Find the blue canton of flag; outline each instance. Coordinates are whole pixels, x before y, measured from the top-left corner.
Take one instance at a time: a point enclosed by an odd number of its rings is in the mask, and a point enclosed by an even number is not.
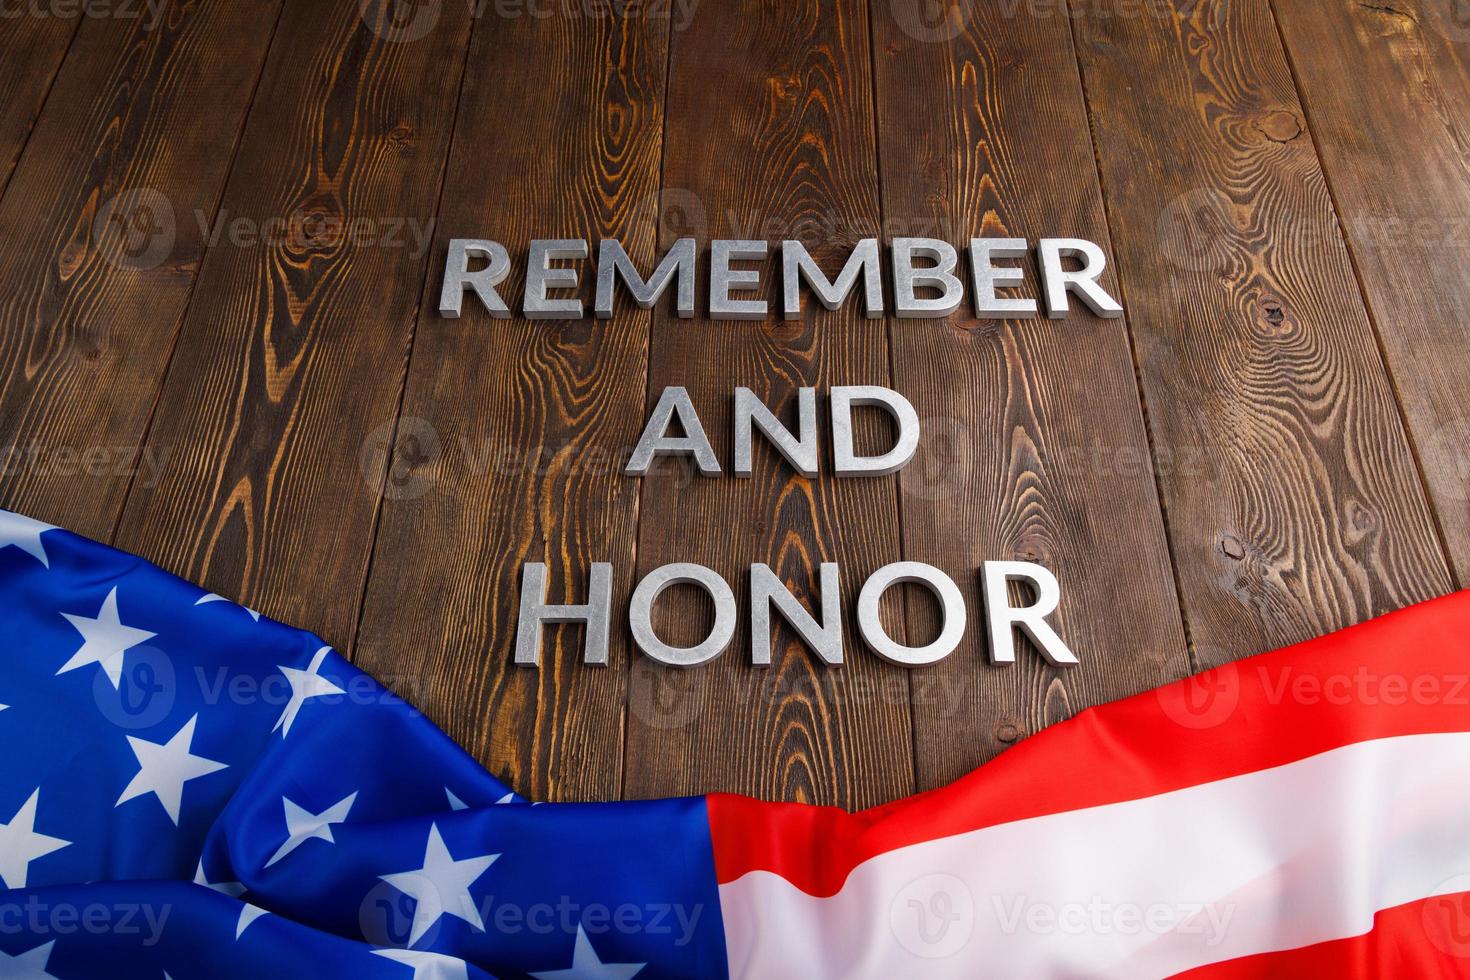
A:
[[[533,805],[517,797],[418,713],[317,639],[180,580],[139,559],[21,516],[0,510],[0,885],[0,976],[41,977],[381,977],[390,980],[532,976],[542,979],[719,976],[727,970],[705,799],[616,804]]]

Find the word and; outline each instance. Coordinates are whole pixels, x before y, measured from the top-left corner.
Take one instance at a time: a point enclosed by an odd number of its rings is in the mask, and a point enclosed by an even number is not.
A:
[[[914,457],[920,438],[920,421],[912,404],[898,392],[878,386],[838,386],[830,389],[829,403],[835,474],[840,477],[877,476],[895,473]],[[734,403],[734,475],[747,478],[752,475],[754,433],[758,431],[799,474],[812,479],[819,475],[819,442],[816,388],[798,389],[797,433],[792,433],[750,388],[736,387]],[[628,476],[646,476],[657,456],[688,455],[701,475],[718,476],[722,469],[685,387],[666,387],[654,408],[624,471]],[[854,447],[852,409],[869,406],[884,411],[898,428],[893,447],[879,455],[859,456]],[[683,431],[682,436],[669,433],[675,422]]]

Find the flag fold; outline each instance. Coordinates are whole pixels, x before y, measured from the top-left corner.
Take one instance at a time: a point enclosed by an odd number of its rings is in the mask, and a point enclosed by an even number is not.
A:
[[[518,797],[411,706],[319,640],[176,578],[135,557],[13,513],[0,517],[0,977],[380,977],[384,978],[781,977],[1470,977],[1470,593],[1461,593],[1092,710],[1031,737],[954,784],[860,813],[719,795],[658,801],[539,805]]]

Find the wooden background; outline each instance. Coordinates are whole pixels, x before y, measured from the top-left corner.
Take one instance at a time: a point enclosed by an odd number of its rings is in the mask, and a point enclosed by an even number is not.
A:
[[[414,701],[522,793],[548,799],[602,799],[723,790],[861,808],[946,781],[1078,709],[1470,585],[1470,6],[1456,0],[828,0],[640,0],[615,13],[601,0],[494,0],[170,0],[157,19],[137,4],[86,17],[0,1],[0,505],[115,544],[277,618],[314,630]],[[622,305],[613,321],[440,320],[434,304],[447,238],[618,237],[643,267],[676,237],[803,238],[830,260],[860,237],[920,234],[961,242],[975,234],[1088,237],[1105,245],[1127,318],[1016,322],[864,320],[853,305],[793,322],[715,323]],[[607,670],[579,665],[579,629],[554,631],[540,672],[510,664],[520,563],[550,562],[552,596],[580,594],[591,561],[613,561],[620,606],[641,574],[672,559],[707,563],[743,588],[745,566],[765,560],[804,593],[820,560],[841,561],[848,601],[871,570],[901,557],[935,563],[961,580],[973,613],[967,643],[940,667],[905,673],[860,650],[850,620],[848,664],[821,669],[782,626],[770,671],[750,668],[745,624],[719,663],[679,674],[634,657],[620,617]],[[742,384],[789,408],[799,385],[884,384],[907,393],[926,422],[919,460],[895,478],[802,481],[761,451],[753,480],[693,480],[673,466],[642,482],[617,471],[659,389],[687,385],[728,465],[730,390]],[[1084,664],[1059,672],[1027,652],[1011,670],[985,666],[975,570],[986,558],[1043,561],[1064,584],[1057,624]],[[894,634],[929,635],[934,610],[921,593],[903,592],[886,611]],[[695,636],[708,610],[675,592],[660,610],[670,640]],[[256,239],[250,230],[284,220],[298,233]]]

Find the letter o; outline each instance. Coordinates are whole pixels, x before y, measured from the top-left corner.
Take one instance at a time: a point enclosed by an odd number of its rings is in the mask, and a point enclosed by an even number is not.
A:
[[[897,665],[908,667],[926,666],[942,660],[957,648],[966,630],[967,614],[963,597],[954,581],[942,571],[930,565],[917,562],[896,562],[880,568],[865,583],[858,598],[858,625],[863,642],[879,657]],[[940,601],[940,635],[925,647],[910,647],[897,643],[886,633],[879,616],[881,598],[890,587],[901,583],[912,583],[926,586]]]
[[[669,666],[685,668],[701,665],[720,655],[730,643],[736,627],[737,609],[734,595],[728,583],[716,572],[704,566],[691,563],[676,563],[662,566],[649,573],[637,586],[630,601],[629,621],[635,645],[647,656]],[[678,584],[693,584],[705,590],[713,601],[715,609],[714,624],[708,637],[699,644],[687,648],[670,646],[658,638],[652,624],[652,608],[659,595],[667,589]]]

